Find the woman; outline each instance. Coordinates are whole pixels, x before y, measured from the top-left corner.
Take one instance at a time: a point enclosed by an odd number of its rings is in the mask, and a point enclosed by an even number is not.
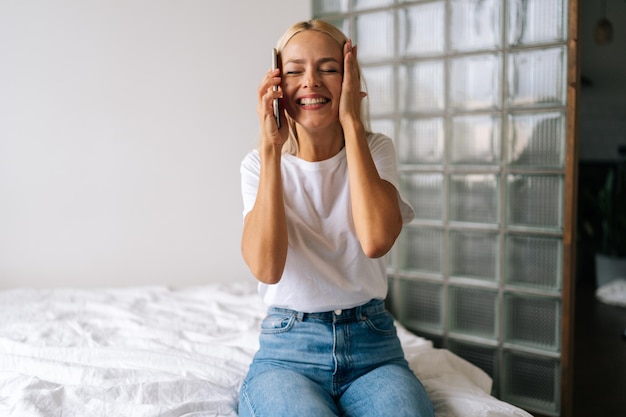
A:
[[[394,146],[390,139],[382,135],[367,132],[361,113],[362,92],[356,47],[334,26],[319,20],[296,23],[279,40],[277,47],[282,67],[267,73],[258,89],[258,114],[261,125],[260,146],[244,158],[241,169],[245,216],[242,240],[242,255],[253,274],[259,281],[259,292],[268,306],[268,315],[263,322],[259,348],[240,392],[239,416],[297,417],[314,416],[433,416],[432,406],[422,385],[408,367],[391,317],[384,308],[387,285],[385,254],[391,249],[404,224],[413,218],[413,210],[399,195]],[[273,115],[273,99],[279,99],[283,110],[279,129]]]

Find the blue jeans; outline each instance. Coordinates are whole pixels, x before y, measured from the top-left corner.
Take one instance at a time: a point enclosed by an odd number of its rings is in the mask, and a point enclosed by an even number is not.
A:
[[[371,417],[433,417],[433,407],[421,383],[409,368],[397,335],[392,316],[385,309],[383,301],[373,300],[365,305],[347,310],[321,313],[305,313],[279,308],[269,308],[261,327],[260,346],[240,391],[239,417],[324,417],[328,416]]]

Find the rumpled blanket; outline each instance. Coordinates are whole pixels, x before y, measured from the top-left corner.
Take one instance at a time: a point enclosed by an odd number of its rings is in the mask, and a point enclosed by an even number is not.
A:
[[[596,298],[602,302],[607,304],[619,306],[626,307],[626,278],[619,278],[601,286],[596,289]]]
[[[237,417],[238,390],[258,345],[259,325],[267,310],[259,298],[253,284],[235,283],[175,289],[161,286],[121,288],[44,290],[24,288],[0,291],[0,417],[207,417],[212,416]],[[412,334],[398,324],[398,330],[408,361],[426,388],[434,404],[437,417],[531,417],[527,412],[490,396],[491,380],[483,371],[447,350],[433,348],[431,342]]]

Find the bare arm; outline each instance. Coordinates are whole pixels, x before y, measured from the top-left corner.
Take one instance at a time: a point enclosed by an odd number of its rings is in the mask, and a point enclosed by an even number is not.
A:
[[[276,92],[272,90],[272,85],[280,85],[279,70],[269,71],[258,90],[259,102],[257,110],[261,124],[261,143],[259,149],[261,165],[257,196],[253,209],[245,216],[241,247],[244,260],[255,277],[261,282],[271,284],[277,283],[280,279],[285,265],[287,253],[287,231],[281,172],[281,150],[289,132],[284,119],[279,131],[273,116],[272,99],[282,96],[282,92]]]
[[[366,133],[360,118],[360,103],[364,96],[360,89],[360,82],[356,65],[356,48],[352,48],[352,44],[349,40],[344,47],[344,79],[343,83],[340,110],[340,119],[344,132],[348,166],[353,215],[357,235],[364,253],[368,256],[374,258],[385,255],[392,247],[402,228],[402,220],[398,200],[397,191],[393,185],[380,178],[372,157],[366,138]]]

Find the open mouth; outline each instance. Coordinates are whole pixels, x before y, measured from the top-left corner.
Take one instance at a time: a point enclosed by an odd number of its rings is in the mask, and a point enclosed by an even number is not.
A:
[[[302,98],[297,100],[297,103],[302,106],[318,105],[327,103],[330,101],[328,98],[320,97],[317,97],[313,98]]]

